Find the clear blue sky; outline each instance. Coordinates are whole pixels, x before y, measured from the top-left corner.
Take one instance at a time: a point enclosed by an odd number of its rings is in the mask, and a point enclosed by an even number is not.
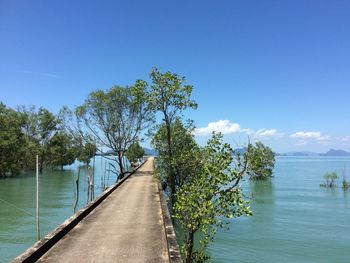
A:
[[[185,113],[189,117],[193,118],[200,129],[196,138],[202,143],[209,137],[205,135],[213,129],[225,131],[228,141],[244,141],[247,133],[255,140],[262,140],[277,151],[301,150],[326,151],[331,147],[350,150],[350,0],[324,1],[318,0],[294,1],[163,1],[30,1],[0,0],[0,100],[10,107],[18,105],[41,105],[55,112],[63,105],[73,106],[81,103],[90,91],[99,88],[106,89],[116,84],[124,85],[131,84],[138,78],[147,79],[149,71],[153,66],[185,75],[189,83],[194,85],[194,97],[199,104],[198,110]]]

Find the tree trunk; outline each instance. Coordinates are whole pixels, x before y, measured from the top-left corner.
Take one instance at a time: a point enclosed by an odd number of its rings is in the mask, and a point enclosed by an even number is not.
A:
[[[193,248],[194,240],[194,232],[191,230],[189,230],[187,239],[186,244],[186,263],[192,263]]]
[[[123,157],[121,153],[118,153],[118,161],[120,172],[120,178],[121,180],[124,176],[124,172],[123,161]]]
[[[61,165],[61,171],[63,171],[63,169],[64,165],[62,163]]]
[[[167,137],[168,153],[169,165],[168,169],[169,169],[168,173],[170,188],[170,198],[172,206],[173,206],[176,200],[175,195],[176,197],[175,175],[174,177],[174,175],[172,165],[173,154],[172,153],[171,134],[171,126],[169,122],[170,121],[166,121]]]
[[[78,168],[78,176],[76,182],[76,197],[73,210],[74,210],[74,213],[76,213],[76,210],[79,199],[79,187],[80,171],[80,165]]]

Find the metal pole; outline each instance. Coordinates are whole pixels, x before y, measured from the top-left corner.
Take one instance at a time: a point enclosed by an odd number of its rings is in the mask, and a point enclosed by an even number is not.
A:
[[[93,163],[92,178],[92,188],[91,197],[91,201],[95,200],[94,199],[94,181],[95,177],[94,179],[95,169],[95,155],[93,158]]]
[[[100,177],[101,181],[101,187],[103,190],[103,179],[104,181],[103,174],[103,162],[102,158],[103,159],[101,154],[101,164],[100,175],[101,179]]]
[[[107,167],[106,169],[107,165],[107,160],[105,160],[104,175],[105,185],[104,183],[104,188],[108,187],[108,179],[107,182],[107,187],[106,184],[106,173]]]
[[[38,155],[36,155],[36,224],[37,236],[37,240],[40,240],[40,233],[39,216],[39,166]]]

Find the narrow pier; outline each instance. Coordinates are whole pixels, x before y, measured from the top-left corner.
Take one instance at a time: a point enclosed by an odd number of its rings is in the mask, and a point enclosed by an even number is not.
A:
[[[149,158],[141,168],[112,193],[97,207],[71,230],[37,261],[40,262],[123,262],[129,263],[142,262],[169,262],[169,258],[166,232],[163,219],[160,197],[158,187],[158,182],[154,179],[152,175],[154,164],[154,158]]]

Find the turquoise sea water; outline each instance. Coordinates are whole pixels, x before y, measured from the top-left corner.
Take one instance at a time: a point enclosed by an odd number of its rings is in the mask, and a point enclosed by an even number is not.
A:
[[[332,189],[323,188],[319,186],[322,181],[322,177],[326,172],[337,171],[339,176],[342,177],[342,168],[346,165],[348,169],[348,178],[350,182],[350,158],[328,157],[277,157],[275,176],[270,182],[245,182],[246,193],[253,195],[252,204],[253,217],[246,217],[233,220],[229,231],[219,230],[213,244],[207,249],[212,258],[212,262],[279,262],[303,262],[307,263],[318,262],[328,262],[333,263],[350,262],[350,190],[344,191],[340,188]],[[338,182],[339,187],[341,183],[341,177]]]
[[[21,253],[36,242],[36,187],[35,172],[22,174],[19,176],[0,180],[0,263],[8,262]],[[69,217],[74,214],[74,206],[76,198],[76,192],[75,181],[78,175],[78,164],[68,167],[63,171],[44,170],[43,174],[39,176],[40,202],[40,229],[42,237],[54,229]],[[81,168],[79,183],[79,197],[76,209],[77,211],[86,205],[88,201],[87,191],[88,187],[87,172],[86,167]],[[100,157],[96,157],[95,168],[95,198],[104,190],[101,184],[101,161]],[[116,180],[116,175],[110,173],[110,177],[106,172],[105,185],[111,186]],[[104,170],[105,164],[103,160],[102,169]],[[108,162],[106,167],[108,168]]]
[[[276,162],[275,177],[269,182],[245,182],[244,186],[247,195],[253,195],[252,203],[253,217],[240,218],[233,221],[229,231],[219,230],[213,243],[208,250],[212,257],[212,262],[279,262],[329,262],[333,263],[350,262],[350,190],[344,192],[341,188],[335,189],[319,188],[324,172],[337,171],[339,176],[344,165],[348,166],[348,178],[350,182],[350,158],[306,157],[278,157]],[[0,181],[0,262],[8,262],[36,242],[35,223],[35,189],[35,175],[32,173]],[[73,214],[75,195],[73,180],[77,175],[77,166],[73,166],[64,172],[47,170],[40,177],[41,232],[42,236],[52,230]],[[80,178],[80,189],[79,200],[77,210],[87,203],[87,180],[86,171],[82,170]],[[96,158],[95,196],[101,192],[100,159]],[[110,186],[117,178],[111,174],[108,182]]]

